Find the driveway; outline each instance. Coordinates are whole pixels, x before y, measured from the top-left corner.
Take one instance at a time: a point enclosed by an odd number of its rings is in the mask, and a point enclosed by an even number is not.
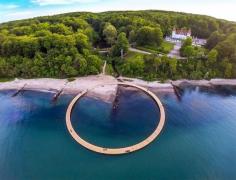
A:
[[[168,57],[180,59],[182,58],[180,55],[180,51],[182,44],[181,42],[176,42],[173,49],[172,49],[168,55]]]

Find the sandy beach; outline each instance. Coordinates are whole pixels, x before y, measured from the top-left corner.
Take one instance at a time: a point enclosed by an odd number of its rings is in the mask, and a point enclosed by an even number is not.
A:
[[[56,94],[60,92],[63,94],[77,94],[84,90],[91,89],[87,95],[93,97],[101,99],[108,102],[112,102],[116,96],[117,88],[116,84],[118,80],[125,82],[131,82],[137,85],[145,87],[153,90],[159,92],[174,92],[174,87],[184,88],[188,86],[216,87],[219,86],[236,86],[236,79],[223,79],[201,80],[186,80],[168,81],[165,83],[161,83],[158,81],[149,82],[135,78],[131,78],[121,77],[117,80],[117,79],[111,76],[105,75],[91,75],[93,76],[81,77],[75,78],[75,80],[70,82],[66,79],[38,78],[40,79],[15,79],[14,81],[4,82],[0,83],[0,90],[21,90],[19,89],[25,90],[42,91],[51,92]]]

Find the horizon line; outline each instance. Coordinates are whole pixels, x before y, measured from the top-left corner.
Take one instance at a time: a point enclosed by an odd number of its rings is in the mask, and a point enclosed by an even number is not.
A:
[[[0,20],[0,25],[2,24],[14,22],[24,20],[28,20],[42,17],[46,17],[50,16],[50,17],[54,16],[67,14],[74,13],[92,13],[96,14],[110,12],[130,12],[147,11],[156,11],[165,12],[182,13],[192,15],[206,16],[207,17],[213,18],[218,20],[222,20],[234,23],[236,23],[236,21],[232,20],[225,19],[221,18],[217,18],[217,17],[205,14],[201,14],[188,12],[180,11],[167,10],[157,9],[143,9],[135,10],[129,9],[131,10],[126,9],[124,10],[120,9],[122,10],[113,10],[97,11],[89,10],[71,11],[59,12],[49,13],[44,15],[34,16],[27,18],[21,18],[13,20],[1,21]]]

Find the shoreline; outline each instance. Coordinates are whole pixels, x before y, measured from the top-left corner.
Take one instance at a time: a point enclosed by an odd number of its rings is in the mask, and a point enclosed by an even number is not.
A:
[[[174,93],[176,88],[183,89],[189,87],[204,87],[208,88],[223,87],[236,87],[236,79],[222,79],[200,80],[189,80],[185,79],[173,81],[170,80],[164,83],[160,83],[159,81],[148,82],[140,79],[134,78],[121,77],[117,79],[111,76],[105,75],[99,74],[101,75],[94,75],[83,77],[74,78],[76,79],[70,82],[66,79],[41,78],[37,79],[16,79],[12,81],[0,83],[0,91],[5,90],[14,90],[18,91],[23,90],[28,90],[53,93],[60,95],[61,94],[77,94],[85,90],[97,87],[93,89],[86,95],[103,100],[107,102],[113,102],[116,96],[117,90],[117,85],[114,85],[119,81],[128,82],[137,85],[150,89],[156,92]],[[114,84],[112,85],[106,85],[107,84]]]

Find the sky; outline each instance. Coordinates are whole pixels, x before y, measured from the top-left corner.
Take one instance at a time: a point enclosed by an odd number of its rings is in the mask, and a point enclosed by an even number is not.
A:
[[[236,21],[236,0],[0,0],[0,23],[9,21],[14,20],[23,19],[46,15],[51,15],[69,12],[82,11],[100,12],[104,11],[119,10],[144,10],[149,9],[174,11],[208,15],[219,18],[234,21]]]

